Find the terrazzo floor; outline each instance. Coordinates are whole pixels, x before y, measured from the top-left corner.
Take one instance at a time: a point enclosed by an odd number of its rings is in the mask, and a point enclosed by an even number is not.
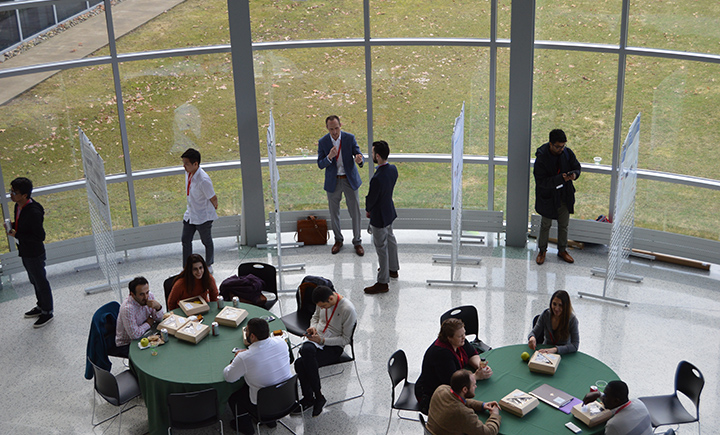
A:
[[[479,310],[480,338],[494,347],[524,342],[533,317],[546,307],[554,290],[565,289],[571,294],[574,310],[580,322],[581,351],[604,361],[629,385],[631,397],[672,393],[675,367],[680,360],[690,361],[702,371],[706,381],[701,401],[702,434],[715,434],[720,426],[718,375],[720,368],[720,268],[714,264],[709,272],[634,258],[622,270],[645,277],[642,283],[616,282],[607,295],[631,301],[630,307],[579,297],[578,291],[603,294],[604,279],[591,276],[591,267],[605,267],[607,251],[605,246],[588,246],[583,250],[570,250],[576,261],[572,266],[559,260],[551,246],[545,265],[535,265],[533,240],[524,248],[508,248],[496,234],[489,234],[484,245],[463,245],[461,255],[483,259],[480,265],[458,265],[455,279],[477,281],[477,287],[461,285],[426,285],[426,279],[450,280],[450,265],[432,262],[432,255],[449,254],[451,245],[437,242],[436,234],[429,231],[397,231],[401,264],[399,280],[391,280],[389,294],[367,296],[362,289],[374,283],[377,260],[369,235],[364,234],[365,257],[358,257],[348,244],[338,255],[330,255],[330,246],[283,249],[283,264],[306,263],[306,270],[283,272],[281,288],[289,290],[272,310],[277,315],[295,310],[294,290],[305,275],[320,275],[331,279],[340,293],[352,300],[358,312],[359,325],[355,337],[359,372],[365,388],[365,397],[328,408],[315,419],[306,414],[303,429],[301,417],[288,417],[285,421],[300,432],[311,434],[384,434],[390,415],[390,382],[386,368],[389,355],[402,348],[409,358],[409,380],[417,379],[424,353],[438,332],[440,314],[455,306],[473,304]],[[23,313],[34,306],[34,292],[24,273],[3,278],[0,299],[2,334],[0,341],[0,434],[70,434],[117,433],[117,422],[108,428],[108,423],[92,428],[90,420],[95,399],[99,415],[110,415],[115,408],[93,395],[93,383],[84,378],[86,344],[91,317],[97,308],[116,297],[111,291],[87,296],[83,289],[104,282],[99,269],[76,272],[74,268],[93,263],[93,257],[83,260],[47,267],[55,301],[55,320],[43,329],[32,329],[33,320],[23,318]],[[121,277],[146,276],[152,292],[162,300],[162,280],[179,272],[181,247],[180,243],[130,251],[119,266]],[[274,251],[237,246],[234,238],[217,239],[214,274],[218,283],[235,272],[241,261],[278,262]],[[323,381],[323,390],[331,401],[360,390],[351,370]],[[146,408],[141,405],[122,415],[122,434],[145,434],[148,429]],[[418,422],[399,420],[393,412],[389,433],[421,434]],[[680,434],[698,434],[697,424],[681,426]],[[225,431],[231,434],[229,409],[224,412]],[[263,428],[263,433],[287,433],[280,425],[275,429]],[[125,368],[114,359],[113,373]],[[198,240],[195,249],[204,252]],[[559,427],[558,434],[568,433]]]

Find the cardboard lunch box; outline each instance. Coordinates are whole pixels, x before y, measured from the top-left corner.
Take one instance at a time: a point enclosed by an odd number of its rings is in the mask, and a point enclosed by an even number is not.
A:
[[[531,357],[528,364],[529,369],[533,372],[554,375],[558,367],[561,360],[561,356],[557,354],[546,354],[536,351]]]
[[[175,334],[175,337],[181,340],[196,344],[203,340],[209,333],[211,328],[210,327],[199,322],[187,322],[184,326],[177,330]]]
[[[226,306],[216,315],[215,320],[218,324],[235,328],[239,326],[248,315],[247,311],[243,309],[230,306]]]
[[[589,427],[593,427],[603,423],[610,419],[612,416],[612,411],[605,408],[601,402],[596,401],[590,403],[585,406],[581,403],[574,406],[571,411],[572,415],[584,423]]]
[[[190,316],[205,313],[209,311],[209,306],[202,296],[195,296],[180,301],[179,304],[180,307],[187,316]]]
[[[504,397],[498,402],[501,409],[512,414],[522,418],[528,413],[537,407],[539,402],[537,398],[516,388],[514,391]]]
[[[173,313],[169,313],[157,327],[158,330],[167,329],[169,335],[175,335],[176,331],[180,328],[187,322],[187,318],[177,315]]]

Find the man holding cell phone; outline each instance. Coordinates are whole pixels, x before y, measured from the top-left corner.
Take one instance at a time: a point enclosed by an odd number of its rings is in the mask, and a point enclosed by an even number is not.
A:
[[[321,384],[319,374],[319,368],[337,362],[342,354],[345,346],[350,343],[351,336],[357,320],[357,315],[353,304],[346,298],[326,286],[317,286],[312,292],[312,300],[316,305],[316,309],[311,319],[310,327],[306,331],[305,340],[299,352],[300,356],[295,362],[295,370],[299,379],[303,395],[302,404],[304,409],[313,408],[313,417],[318,416],[327,402],[321,391]]]

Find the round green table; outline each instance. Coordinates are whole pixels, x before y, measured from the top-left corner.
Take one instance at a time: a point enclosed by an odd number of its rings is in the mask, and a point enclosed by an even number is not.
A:
[[[141,350],[138,346],[139,339],[131,343],[129,357],[132,368],[137,375],[142,395],[147,407],[150,434],[165,434],[169,425],[167,403],[169,393],[190,392],[213,388],[217,390],[221,412],[231,395],[245,384],[241,381],[229,383],[224,380],[223,370],[230,362],[233,357],[232,351],[233,347],[244,348],[242,330],[249,319],[273,315],[268,310],[252,305],[240,304],[240,307],[248,311],[248,317],[236,328],[219,325],[219,336],[213,336],[212,332],[196,345],[176,338],[171,335],[167,343],[157,348],[157,355],[153,356],[150,349]],[[204,319],[203,324],[210,326],[218,312],[217,303],[211,302],[209,312],[203,314]],[[270,330],[286,330],[285,326],[280,319],[269,322]],[[182,310],[175,309],[176,314],[186,317]],[[224,305],[232,305],[229,301]]]
[[[581,352],[563,355],[558,369],[554,375],[548,375],[530,372],[526,362],[521,360],[521,353],[526,351],[532,355],[532,351],[525,343],[496,348],[482,354],[494,372],[490,379],[477,381],[477,386],[475,399],[483,401],[499,401],[516,388],[528,393],[544,384],[548,384],[581,400],[597,380],[610,381],[620,379],[613,370],[597,359]],[[573,434],[564,425],[568,422],[572,422],[582,429],[582,434],[603,434],[605,424],[590,428],[571,414],[566,414],[541,401],[536,408],[521,418],[501,410],[502,421],[500,427],[500,434],[546,435]],[[486,420],[488,416],[487,412],[480,414],[482,421]]]

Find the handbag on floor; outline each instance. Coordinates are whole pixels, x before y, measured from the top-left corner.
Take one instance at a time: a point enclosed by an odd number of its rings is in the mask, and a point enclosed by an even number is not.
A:
[[[324,219],[319,219],[315,216],[311,215],[304,219],[299,219],[297,222],[297,226],[296,241],[302,242],[306,245],[325,245],[329,239],[329,235],[327,225],[327,221]]]

